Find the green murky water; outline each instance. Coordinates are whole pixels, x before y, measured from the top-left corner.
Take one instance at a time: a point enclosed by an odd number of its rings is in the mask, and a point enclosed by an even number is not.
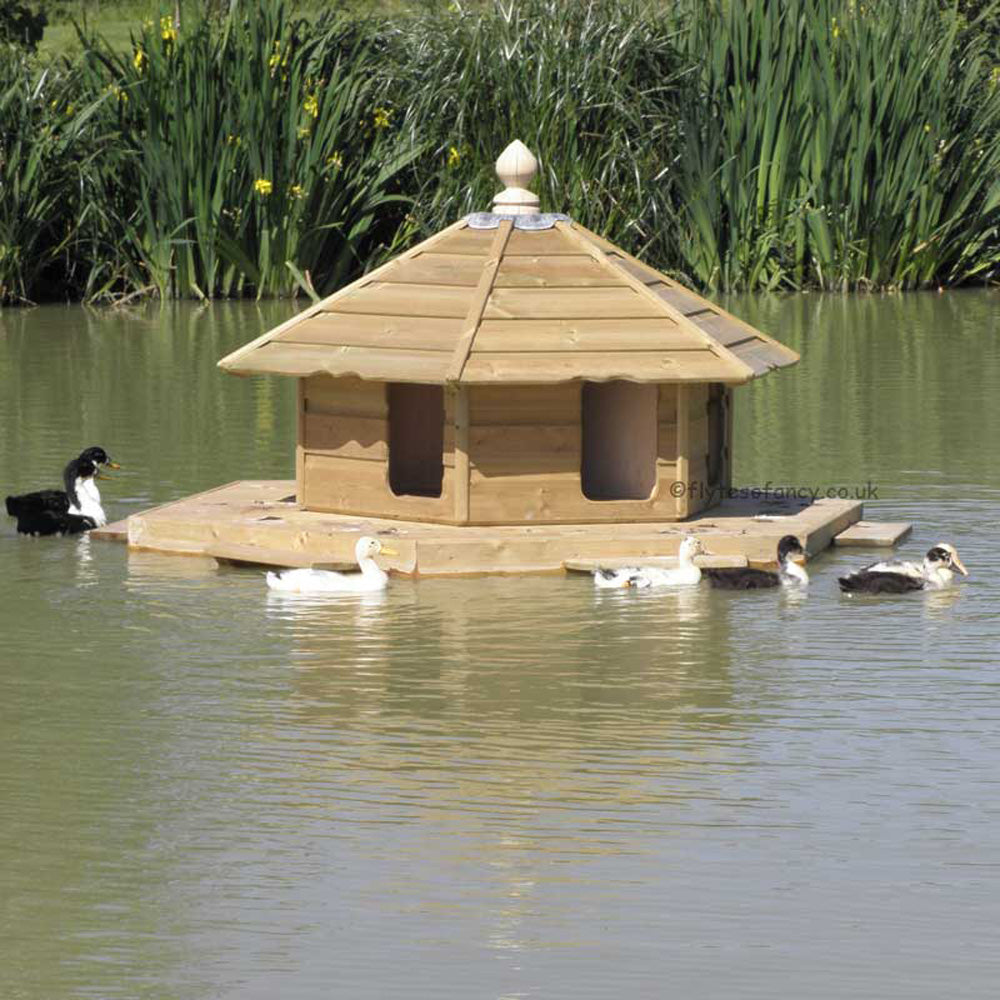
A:
[[[731,307],[802,352],[803,364],[738,392],[736,480],[777,485],[876,485],[868,516],[917,522],[907,555],[950,539],[973,574],[953,591],[891,600],[842,598],[834,578],[866,555],[838,549],[812,562],[809,594],[596,593],[585,578],[396,582],[384,596],[313,602],[269,598],[259,574],[87,540],[25,540],[0,527],[0,998],[44,1000],[564,997],[993,997],[1000,972],[1000,448],[1000,296],[987,291],[901,297],[734,300]],[[293,383],[222,376],[214,360],[290,313],[282,304],[106,314],[62,307],[0,313],[0,458],[4,491],[53,484],[65,459],[98,442],[128,467],[103,492],[113,518],[235,478],[292,476]]]

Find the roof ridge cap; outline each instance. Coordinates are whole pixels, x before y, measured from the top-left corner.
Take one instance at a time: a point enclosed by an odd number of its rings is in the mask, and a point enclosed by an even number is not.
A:
[[[504,255],[508,240],[513,229],[513,222],[509,219],[501,219],[498,226],[490,248],[490,254],[485,264],[465,318],[463,330],[458,339],[446,375],[446,382],[460,382],[477,334],[479,330],[486,305],[492,292],[501,261]]]

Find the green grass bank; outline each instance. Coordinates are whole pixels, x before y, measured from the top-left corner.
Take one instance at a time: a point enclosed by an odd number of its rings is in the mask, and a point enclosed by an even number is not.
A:
[[[202,14],[142,5],[125,8],[128,30],[90,12],[69,41],[44,38],[38,53],[7,45],[0,56],[0,302],[76,298],[281,296],[328,292],[467,212],[488,207],[495,189],[492,161],[509,138],[521,137],[542,160],[538,186],[544,208],[562,211],[697,287],[720,290],[920,288],[993,280],[1000,267],[1000,73],[994,4],[943,6],[935,0],[870,5],[851,0],[678,0],[674,3],[541,0],[324,13],[270,0],[249,9],[236,4]]]

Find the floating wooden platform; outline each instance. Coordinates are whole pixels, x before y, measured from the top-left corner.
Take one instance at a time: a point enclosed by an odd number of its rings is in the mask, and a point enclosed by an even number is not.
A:
[[[239,481],[133,515],[126,521],[92,532],[93,537],[124,540],[134,549],[215,557],[218,561],[269,566],[334,568],[353,564],[353,547],[363,534],[387,537],[400,555],[379,560],[386,568],[398,574],[429,576],[557,572],[623,560],[647,562],[675,555],[682,538],[696,534],[715,559],[729,565],[773,563],[778,539],[785,534],[795,534],[811,556],[828,547],[834,538],[862,518],[862,503],[843,500],[729,500],[685,522],[491,527],[457,526],[310,512],[298,509],[292,481]]]
[[[912,532],[912,524],[907,522],[881,522],[859,521],[834,537],[833,544],[837,546],[870,547],[893,547],[903,540]]]

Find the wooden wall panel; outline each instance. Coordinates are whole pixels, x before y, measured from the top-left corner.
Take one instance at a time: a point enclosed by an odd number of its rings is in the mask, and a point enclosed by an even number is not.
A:
[[[315,375],[305,379],[306,411],[332,414],[387,418],[388,406],[385,383],[368,381],[352,377],[335,378],[327,375]]]
[[[580,420],[580,383],[571,383],[549,385],[513,386],[480,386],[468,387],[471,426],[494,425],[578,425]]]
[[[388,443],[386,439],[386,421],[380,418],[349,416],[306,412],[304,427],[304,448],[307,453],[320,454],[385,462],[388,458]]]
[[[676,478],[676,414],[677,386],[661,385],[658,403],[657,482],[649,499],[598,501],[586,499],[581,488],[582,421],[581,382],[553,385],[469,388],[470,428],[469,522],[491,524],[585,523],[674,520],[676,503],[669,489]]]
[[[453,393],[444,393],[445,414],[442,493],[440,497],[396,497],[390,489],[388,477],[389,438],[387,388],[386,383],[318,375],[302,380],[302,400],[304,407],[300,415],[301,486],[299,490],[300,502],[310,510],[448,522],[455,520],[452,489],[455,454],[454,414],[455,406]]]
[[[580,465],[581,437],[579,425],[503,425],[497,426],[479,426],[470,428],[470,463],[485,476],[531,472],[535,473],[577,471]]]
[[[394,496],[388,486],[388,463],[307,453],[305,457],[305,506],[311,510],[427,521],[452,522],[454,511],[452,469],[445,467],[441,497]]]
[[[661,384],[657,402],[657,481],[650,498],[639,500],[588,500],[581,490],[581,384],[475,387],[445,391],[444,479],[441,498],[393,496],[388,483],[388,409],[385,383],[319,375],[302,381],[301,453],[298,457],[302,476],[300,499],[311,509],[352,514],[452,523],[462,520],[467,506],[469,523],[492,524],[584,523],[674,520],[681,511],[693,513],[705,502],[696,495],[680,504],[669,489],[680,475],[705,478],[707,473],[708,385],[688,385],[682,388],[688,419],[688,454],[678,453],[678,385]],[[457,471],[455,422],[462,408],[456,401],[464,392],[468,407],[467,446]],[[456,473],[468,484],[468,500],[456,496]]]

